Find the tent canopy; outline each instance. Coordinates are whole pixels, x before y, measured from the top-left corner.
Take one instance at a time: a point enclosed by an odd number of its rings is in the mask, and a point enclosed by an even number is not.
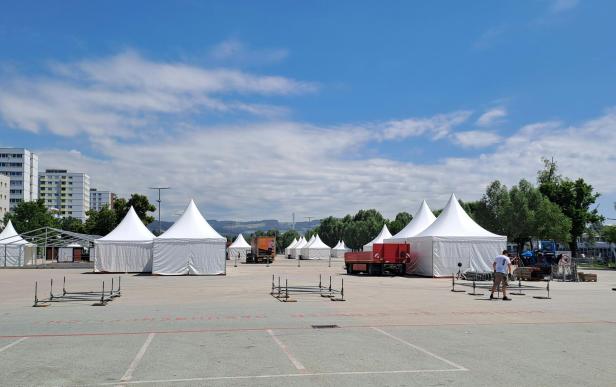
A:
[[[340,241],[339,241],[337,245],[332,249],[334,250],[349,250],[346,246],[344,241],[342,240]]]
[[[437,237],[466,237],[495,238],[502,239],[502,236],[489,232],[477,224],[464,210],[460,205],[456,197],[453,193],[443,211],[434,222],[420,233],[415,236],[420,237],[432,236]]]
[[[132,205],[128,212],[124,218],[117,227],[104,237],[98,239],[97,242],[109,242],[132,241],[152,241],[155,237],[142,222],[136,213]]]
[[[294,238],[292,242],[287,246],[285,250],[293,248],[295,244],[297,244],[298,241],[297,238]]]
[[[191,198],[191,200],[181,217],[166,231],[156,239],[212,239],[227,240],[223,237],[210,226],[196,206],[195,202]]]
[[[384,239],[387,239],[393,237],[388,229],[386,224],[385,224],[375,239],[364,245],[364,250],[367,251],[371,251],[372,249],[372,245],[375,243],[383,243]]]
[[[10,220],[9,221],[4,229],[0,234],[0,244],[17,245],[24,245],[29,243],[20,236],[16,231],[13,226]]]
[[[392,242],[404,241],[406,238],[413,237],[417,235],[423,231],[428,227],[434,222],[436,218],[428,206],[424,199],[412,220],[405,226],[402,230],[392,237],[387,239],[385,242],[391,241]]]
[[[236,238],[234,242],[228,247],[231,248],[245,248],[249,249],[251,248],[250,244],[248,244],[241,233],[236,237]]]
[[[305,248],[312,249],[330,249],[330,247],[325,244],[320,238],[317,233],[317,235],[312,237],[313,241],[303,247]]]

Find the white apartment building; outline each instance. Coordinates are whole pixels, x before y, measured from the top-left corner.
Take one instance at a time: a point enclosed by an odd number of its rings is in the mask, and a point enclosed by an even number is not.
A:
[[[33,201],[38,199],[38,156],[26,149],[22,148],[0,148],[0,174],[6,175],[10,177],[9,194],[9,207],[11,210],[15,208],[19,202],[26,201]]]
[[[44,202],[47,208],[59,217],[64,218],[71,217],[86,221],[86,213],[90,208],[90,179],[88,175],[84,173],[75,173],[60,169],[47,169],[39,174],[39,196]]]
[[[106,208],[111,208],[116,197],[114,193],[110,191],[100,191],[95,188],[90,188],[90,209],[97,211],[99,211],[103,208],[108,207]]]
[[[5,214],[9,211],[10,187],[10,179],[8,176],[0,174],[0,225],[4,226],[3,225],[3,221]]]

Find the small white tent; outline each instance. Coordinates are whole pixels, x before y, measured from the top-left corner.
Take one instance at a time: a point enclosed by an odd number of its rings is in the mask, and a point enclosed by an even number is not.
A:
[[[209,275],[226,274],[226,262],[225,255],[226,239],[216,232],[208,223],[199,211],[193,200],[191,200],[181,217],[164,233],[155,239],[153,251],[153,265],[152,270],[153,274],[168,275],[194,274],[199,275]]]
[[[95,263],[94,267],[96,272],[143,272],[148,273],[152,272],[152,253],[154,236],[145,226],[140,219],[132,206],[131,207],[125,217],[115,229],[105,236],[94,241],[95,259]]]
[[[305,236],[301,236],[300,239],[297,244],[290,249],[290,254],[293,259],[298,259],[301,252],[301,248],[305,246],[308,243],[304,237]]]
[[[0,234],[0,266],[5,267],[20,267],[32,262],[36,253],[36,246],[23,239],[16,231],[13,226],[10,219],[6,226]]]
[[[425,200],[424,200],[415,214],[412,220],[398,233],[390,238],[384,240],[384,243],[403,243],[408,242],[408,238],[413,237],[423,231],[433,223],[436,218],[428,206]]]
[[[240,261],[245,262],[247,253],[251,251],[251,245],[247,243],[242,234],[240,233],[236,238],[232,244],[228,248],[228,255],[229,259],[234,261],[237,259]]]
[[[417,255],[418,262],[414,273],[419,275],[439,277],[450,276],[458,271],[458,262],[462,263],[461,269],[479,272],[491,272],[493,259],[506,248],[506,237],[492,233],[484,229],[472,220],[461,207],[455,195],[452,194],[442,213],[430,226],[414,237],[409,238],[412,252]]]
[[[376,238],[375,238],[371,241],[363,246],[363,251],[372,251],[372,245],[375,243],[383,243],[384,240],[393,237],[385,224],[382,229]]]
[[[346,247],[345,243],[341,240],[332,250],[332,255],[330,256],[337,258],[344,258],[344,254],[349,251],[350,251],[350,249]]]
[[[285,248],[285,256],[288,257],[289,257],[290,253],[290,251],[294,246],[294,245],[298,243],[297,237],[296,239],[295,237],[292,242]]]
[[[312,237],[312,241],[305,246],[301,250],[301,259],[329,259],[331,251],[330,247],[325,244],[318,235]]]

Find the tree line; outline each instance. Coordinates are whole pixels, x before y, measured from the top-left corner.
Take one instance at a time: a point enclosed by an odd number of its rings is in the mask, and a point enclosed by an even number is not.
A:
[[[10,220],[19,234],[45,227],[52,227],[72,232],[104,236],[113,230],[121,222],[132,205],[143,224],[147,225],[154,221],[154,217],[148,214],[155,211],[156,207],[149,202],[147,196],[134,193],[129,199],[119,198],[114,201],[112,207],[105,207],[98,211],[90,210],[86,212],[87,219],[84,223],[79,219],[71,217],[61,218],[56,217],[45,205],[43,200],[19,203],[14,210],[6,214],[2,220],[5,225]]]

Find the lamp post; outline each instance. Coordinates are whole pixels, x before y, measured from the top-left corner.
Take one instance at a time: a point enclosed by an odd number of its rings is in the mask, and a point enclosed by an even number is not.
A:
[[[169,187],[149,187],[149,189],[159,190],[158,191],[158,201],[157,199],[158,207],[158,235],[162,234],[161,233],[161,190],[167,190],[171,188]]]

